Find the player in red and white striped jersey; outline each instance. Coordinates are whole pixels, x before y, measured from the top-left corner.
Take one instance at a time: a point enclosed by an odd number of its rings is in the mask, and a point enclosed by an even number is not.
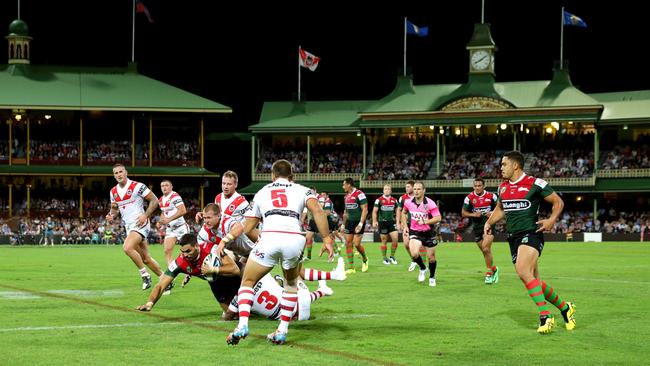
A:
[[[111,205],[110,212],[106,215],[106,219],[109,223],[120,214],[124,222],[127,235],[123,245],[123,249],[126,255],[129,256],[139,270],[143,282],[142,289],[148,289],[151,285],[151,278],[145,267],[146,264],[159,277],[162,273],[160,266],[150,255],[148,249],[147,236],[150,229],[149,219],[158,207],[158,200],[154,193],[142,183],[130,180],[127,176],[128,172],[123,164],[115,164],[113,168],[113,175],[118,184],[112,188],[110,193]],[[144,199],[148,200],[148,209],[144,210]]]
[[[173,190],[173,186],[170,180],[165,179],[161,183],[161,190],[163,194],[159,199],[159,205],[162,213],[157,225],[165,227],[164,252],[165,259],[168,264],[173,260],[173,248],[177,241],[185,234],[189,233],[189,228],[183,217],[187,211],[181,196]]]

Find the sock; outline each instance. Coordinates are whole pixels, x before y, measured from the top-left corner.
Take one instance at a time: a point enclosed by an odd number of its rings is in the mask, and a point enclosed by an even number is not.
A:
[[[141,277],[150,277],[150,275],[147,271],[145,267],[141,268],[139,270]]]
[[[387,247],[385,244],[382,244],[380,247],[382,254],[383,258],[386,259]]]
[[[348,265],[348,269],[354,269],[354,250],[352,246],[346,246],[346,254]]]
[[[393,242],[391,246],[391,257],[394,257],[395,255],[396,250],[398,246],[398,243],[397,242]]]
[[[429,262],[430,279],[431,278],[435,278],[435,273],[437,265],[437,261],[433,262]]]
[[[420,269],[421,270],[425,270],[426,268],[423,261],[421,257],[417,256],[419,257],[413,258],[413,262],[417,263]]]
[[[247,326],[250,314],[250,311],[253,303],[254,293],[253,288],[241,286],[238,292],[239,316],[239,320],[238,327]]]
[[[419,251],[420,257],[423,263],[424,262],[427,260],[427,253],[426,248],[422,246]]]
[[[526,286],[529,295],[538,307],[540,317],[545,316],[550,316],[550,312],[546,303],[542,289],[538,279],[534,279],[526,284]]]
[[[304,268],[305,274],[305,280],[308,281],[329,280],[333,279],[332,276],[335,272],[327,272],[313,269],[309,268]]]
[[[306,243],[305,247],[307,254],[307,258],[311,258],[312,252],[313,243],[313,239],[310,239],[306,241]]]
[[[363,262],[367,262],[367,259],[364,246],[362,244],[358,244],[360,245],[357,248],[358,252],[361,254]]]
[[[558,295],[560,294],[555,293],[552,287],[548,285],[543,281],[541,281],[541,285],[544,296],[546,300],[556,306],[560,311],[564,311],[568,310],[568,304]]]
[[[287,333],[289,324],[293,315],[298,300],[297,293],[293,292],[283,291],[282,295],[282,299],[280,305],[280,323],[277,330],[283,333]],[[240,313],[241,315],[241,308]]]
[[[315,301],[324,296],[324,295],[320,290],[316,290],[316,291],[310,293],[311,303],[315,302]]]

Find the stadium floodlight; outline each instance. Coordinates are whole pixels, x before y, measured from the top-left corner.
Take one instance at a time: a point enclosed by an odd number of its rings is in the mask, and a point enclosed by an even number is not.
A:
[[[526,134],[529,134],[530,133],[530,129],[528,128],[525,129]]]
[[[481,128],[481,124],[476,124],[476,126],[474,126],[478,129],[479,129]]]
[[[51,115],[47,114],[43,116],[45,117],[44,118],[47,120],[51,119],[53,117]]]
[[[557,122],[551,122],[551,126],[556,130],[559,130],[560,126],[561,125]]]
[[[628,129],[628,125],[624,125],[623,128],[623,130],[627,130]]]
[[[504,123],[503,122],[500,126],[501,130],[505,130],[507,127],[508,126]]]
[[[430,130],[434,130],[434,125],[431,125],[429,126]]]
[[[553,130],[551,127],[547,127],[546,130],[547,133],[550,134],[554,131]]]
[[[458,135],[462,134],[461,133],[461,132],[460,128],[456,128],[455,130],[455,134]]]

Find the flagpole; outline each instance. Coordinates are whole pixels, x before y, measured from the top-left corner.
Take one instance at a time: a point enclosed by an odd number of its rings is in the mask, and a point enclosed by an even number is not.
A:
[[[17,18],[18,20],[22,19],[20,17],[21,10],[20,12],[21,8],[21,1],[19,0],[17,2]]]
[[[485,0],[482,0],[481,13],[481,24],[485,23],[484,22],[485,6]]]
[[[407,19],[408,18],[404,17],[404,30],[403,51],[403,76],[407,75],[406,71],[407,63]]]
[[[301,47],[299,44],[298,55],[298,102],[302,101],[301,100],[301,69],[300,60],[301,56],[300,51],[301,51]]]
[[[564,5],[562,8],[562,22],[560,22],[560,69],[561,71],[564,67],[564,17]]]
[[[132,0],[132,37],[131,62],[134,63],[135,42],[135,22],[136,0]]]

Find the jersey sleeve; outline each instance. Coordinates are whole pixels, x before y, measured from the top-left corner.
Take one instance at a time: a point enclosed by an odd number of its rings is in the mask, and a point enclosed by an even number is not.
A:
[[[248,210],[245,212],[245,216],[248,217],[254,217],[260,219],[261,219],[262,215],[261,214],[261,210],[258,203],[256,202],[259,202],[259,193],[254,196],[253,202],[250,205]]]
[[[357,197],[358,201],[359,201],[359,205],[367,204],[367,198],[364,192],[360,192]]]
[[[380,208],[379,207],[381,206],[381,203],[378,197],[374,202],[374,207]]]
[[[198,244],[202,244],[206,243],[210,241],[208,235],[206,231],[202,228],[199,232],[197,236],[197,240]]]
[[[177,207],[184,204],[183,200],[182,199],[179,195],[177,195],[171,200],[171,204],[176,207]]]
[[[505,190],[506,189],[505,186],[506,183],[504,182],[499,185],[497,196],[498,197],[497,202],[501,201],[501,198],[502,194]]]
[[[144,198],[144,197],[148,196],[151,191],[147,186],[142,183],[138,183],[137,187],[136,188],[137,195],[138,195]]]
[[[473,208],[472,204],[471,204],[469,196],[466,196],[463,203],[463,209],[469,212],[472,212]]]
[[[496,207],[498,199],[498,196],[496,194],[492,193],[492,198],[490,206],[491,207],[491,211],[494,211]]]
[[[112,195],[112,191],[110,192],[109,193],[111,205],[112,206],[115,202],[115,198],[113,194]]]
[[[432,200],[430,200],[430,204],[428,206],[428,210],[431,216],[433,217],[437,216],[441,216],[440,210],[439,209],[435,202]]]
[[[176,260],[175,260],[171,262],[168,267],[164,274],[166,275],[174,278],[179,274],[183,272],[176,262]]]
[[[536,178],[534,184],[534,185],[538,190],[540,193],[542,197],[546,197],[550,195],[555,192],[552,188],[545,180],[540,178]]]

